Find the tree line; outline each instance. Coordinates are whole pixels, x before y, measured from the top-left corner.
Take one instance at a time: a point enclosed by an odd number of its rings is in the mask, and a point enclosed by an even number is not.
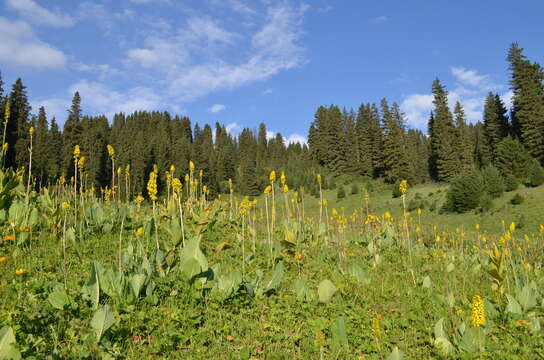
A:
[[[528,60],[515,42],[509,49],[507,59],[511,76],[510,85],[513,95],[511,109],[507,109],[499,95],[491,92],[486,97],[482,121],[468,125],[462,105],[458,101],[451,112],[446,87],[436,78],[432,85],[433,109],[429,116],[427,133],[406,127],[405,117],[397,103],[383,99],[379,105],[364,102],[356,111],[332,105],[319,107],[309,128],[308,144],[287,143],[280,133],[269,139],[264,123],[256,129],[245,128],[237,135],[230,134],[224,125],[217,123],[213,126],[193,124],[189,118],[156,111],[137,111],[131,114],[117,113],[110,122],[105,116],[88,116],[83,114],[80,95],[76,92],[61,130],[55,118],[48,119],[45,107],[40,107],[37,114],[32,114],[25,87],[20,77],[5,94],[0,75],[0,114],[4,114],[5,157],[3,166],[20,169],[29,167],[29,148],[32,140],[32,167],[33,181],[36,187],[51,185],[62,179],[69,181],[74,175],[74,147],[78,144],[85,159],[84,170],[86,186],[110,187],[114,176],[124,174],[130,181],[116,181],[119,193],[144,194],[148,176],[156,164],[163,173],[159,178],[159,189],[165,189],[166,171],[174,170],[174,176],[183,177],[188,171],[189,159],[195,163],[204,183],[215,193],[228,192],[230,178],[239,192],[250,195],[258,195],[265,185],[266,175],[270,170],[283,171],[289,176],[289,185],[293,188],[305,187],[308,192],[316,192],[315,173],[323,173],[325,187],[334,185],[334,176],[345,174],[383,180],[392,184],[406,178],[411,183],[431,181],[448,181],[474,170],[494,166],[502,172],[523,179],[534,159],[542,164],[544,159],[544,72],[540,64]],[[115,162],[111,161],[106,145],[115,148]]]

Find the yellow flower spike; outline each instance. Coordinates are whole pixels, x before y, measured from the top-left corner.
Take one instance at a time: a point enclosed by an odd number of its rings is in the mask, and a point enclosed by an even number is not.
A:
[[[421,208],[418,208],[417,211],[418,216],[420,216],[422,212]]]
[[[154,201],[158,199],[156,195],[157,195],[156,172],[151,172],[149,176],[149,178],[147,186],[148,196],[149,194],[150,199]]]
[[[202,179],[203,175],[203,171],[202,168],[199,172],[199,177],[201,177]]]
[[[173,173],[174,173],[176,168],[175,167],[173,164],[170,166],[170,172]]]
[[[476,230],[480,230],[480,224],[476,224],[475,226]]]
[[[474,295],[472,300],[471,313],[471,322],[472,326],[478,327],[486,323],[484,304],[482,299],[480,295]]]
[[[80,170],[81,171],[83,170],[86,162],[86,160],[85,156],[82,156],[78,161],[78,167]]]
[[[16,275],[22,275],[26,273],[27,271],[23,269],[16,269],[15,272]]]
[[[131,167],[129,163],[127,166],[126,164],[125,172],[126,176],[130,176],[130,173]]]
[[[117,172],[118,176],[121,176],[122,174],[122,168],[120,167],[118,167]]]
[[[73,153],[74,159],[78,160],[80,156],[80,149],[79,145],[75,145]]]
[[[184,179],[187,184],[189,181],[189,174],[185,174]]]
[[[515,229],[516,229],[516,225],[515,222],[512,222],[509,227],[509,231],[510,233],[514,233]]]
[[[107,146],[107,151],[110,158],[113,158],[115,155],[115,150],[113,146],[109,144]]]
[[[407,180],[402,180],[399,186],[400,193],[403,195],[407,194],[408,186]]]
[[[286,181],[286,177],[283,171],[282,170],[280,177],[280,181],[282,185],[285,185]]]
[[[527,271],[529,271],[531,269],[531,265],[527,263],[523,264],[524,269]]]
[[[29,135],[33,135],[34,131],[34,127],[32,125],[29,129]]]
[[[135,235],[138,237],[142,236],[144,233],[144,229],[143,227],[139,227],[137,230],[136,228]]]
[[[316,175],[317,181],[320,185],[322,181],[321,175],[319,174]]]
[[[140,194],[136,197],[135,202],[139,205],[145,200],[144,197]]]
[[[272,170],[269,175],[269,178],[270,182],[274,182],[276,179],[276,172],[273,170]]]
[[[264,191],[264,195],[267,196],[269,195],[272,189],[270,185],[269,185],[265,187]]]
[[[289,191],[288,185],[286,183],[283,187],[283,191],[284,193],[288,193]]]
[[[70,205],[69,203],[65,201],[66,202],[63,202],[61,206],[63,210],[67,210],[70,209]]]
[[[172,181],[172,186],[175,193],[179,195],[181,193],[182,189],[182,185],[181,181],[177,178],[174,178]]]
[[[195,168],[195,165],[193,161],[190,160],[189,163],[189,168],[192,172]]]

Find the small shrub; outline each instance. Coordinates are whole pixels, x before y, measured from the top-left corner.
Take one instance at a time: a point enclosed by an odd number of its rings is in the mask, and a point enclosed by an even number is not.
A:
[[[516,190],[519,186],[519,182],[515,176],[508,174],[504,177],[505,190],[506,192],[510,192]]]
[[[519,194],[515,194],[510,200],[510,203],[513,205],[518,205],[524,202],[525,198],[521,195],[518,193]]]
[[[476,208],[481,205],[481,200],[486,191],[484,182],[480,173],[478,172],[460,176],[453,180],[447,193],[446,197],[446,201],[443,206],[443,210],[445,211],[462,213]]]
[[[480,202],[480,207],[481,211],[485,212],[490,211],[493,207],[493,199],[491,195],[489,194],[485,194],[481,197]]]
[[[337,199],[342,199],[346,197],[346,195],[345,190],[343,185],[340,185],[337,190]]]
[[[358,194],[359,192],[359,187],[354,183],[351,188],[351,194],[354,195]]]
[[[482,176],[486,190],[492,198],[498,198],[502,195],[505,190],[505,184],[503,179],[498,169],[492,166],[490,166],[482,170]]]
[[[537,187],[543,184],[544,184],[544,170],[537,160],[534,160],[529,174],[529,185],[533,187]]]

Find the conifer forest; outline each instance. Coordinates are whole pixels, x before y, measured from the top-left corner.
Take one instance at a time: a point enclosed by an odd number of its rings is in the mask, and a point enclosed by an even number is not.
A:
[[[399,104],[384,97],[379,103],[363,102],[356,108],[324,103],[308,121],[307,143],[289,142],[280,132],[271,136],[265,123],[233,133],[222,123],[209,124],[165,111],[118,112],[111,117],[85,114],[86,100],[77,90],[63,120],[49,115],[47,107],[31,108],[24,80],[19,78],[10,86],[0,79],[0,108],[3,136],[0,158],[0,359],[537,359],[544,358],[544,168],[544,67],[526,55],[521,45],[513,42],[505,52],[504,71],[508,73],[511,104],[506,104],[498,93],[488,92],[480,121],[469,122],[461,101],[449,102],[448,84],[436,77],[429,85],[433,105],[424,131],[409,126]]]

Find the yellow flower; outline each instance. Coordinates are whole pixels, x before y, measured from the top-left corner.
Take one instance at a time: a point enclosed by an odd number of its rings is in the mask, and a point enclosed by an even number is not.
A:
[[[386,211],[384,215],[384,217],[386,220],[390,220],[392,217],[390,212],[388,211]]]
[[[32,125],[29,129],[29,134],[32,135],[33,135],[34,131],[34,127]]]
[[[20,227],[16,229],[17,232],[26,233],[30,231],[31,230],[27,227]]]
[[[144,197],[140,194],[136,197],[135,202],[139,205],[144,201]]]
[[[192,172],[195,168],[195,163],[194,165],[193,161],[190,160],[189,163],[189,168]]]
[[[83,155],[79,160],[77,164],[79,169],[82,170],[83,170],[86,160],[86,159]]]
[[[156,195],[157,195],[158,190],[157,189],[156,176],[157,176],[155,172],[151,172],[149,176],[149,178],[147,186],[148,196],[149,194],[150,199],[154,201],[158,199]]]
[[[182,189],[182,185],[181,181],[177,178],[174,178],[172,181],[172,185],[173,189],[178,195],[180,194]]]
[[[26,273],[26,270],[22,269],[16,269],[15,274],[18,275],[22,275]]]
[[[347,254],[349,255],[347,256],[351,257],[355,257],[357,255],[355,253],[351,252]]]
[[[418,208],[417,211],[418,216],[421,215],[422,211],[421,208]]]
[[[480,295],[474,295],[472,300],[472,304],[471,308],[472,312],[471,317],[471,322],[472,326],[478,327],[486,323],[485,315],[484,304],[482,299]]]
[[[516,229],[516,225],[515,222],[512,222],[509,227],[509,231],[510,233],[514,233],[515,229]]]
[[[288,193],[289,191],[288,185],[286,183],[283,187],[283,191],[284,193]]]
[[[275,181],[276,177],[276,174],[274,170],[272,170],[269,175],[269,179],[271,182]]]
[[[73,153],[74,159],[79,159],[80,155],[80,149],[79,145],[75,145]]]
[[[189,181],[189,174],[185,174],[184,179],[187,184]]]
[[[143,227],[138,227],[140,228],[136,229],[135,233],[136,237],[137,235],[138,237],[143,235],[144,231]]]
[[[320,330],[317,330],[315,333],[315,344],[319,347],[320,347],[324,346],[325,342],[325,337],[324,333]]]
[[[272,189],[273,188],[269,185],[265,187],[264,191],[264,195],[267,196],[269,195]]]
[[[67,210],[70,209],[70,204],[67,202],[63,202],[61,206],[63,210]]]
[[[328,201],[329,200],[325,199],[324,198],[322,206],[323,205],[325,207],[329,206],[328,205]]]
[[[15,240],[15,235],[5,235],[4,237],[3,235],[3,240],[6,241],[11,241]]]
[[[0,263],[7,261],[7,257],[0,257]]]
[[[531,269],[531,265],[527,263],[523,264],[524,269],[527,271],[529,271]]]
[[[170,172],[173,173],[174,173],[176,168],[174,167],[176,166],[172,165],[170,167]]]
[[[115,155],[115,150],[113,146],[109,144],[107,145],[107,149],[108,155],[111,157],[109,158],[113,158]]]
[[[280,177],[280,181],[282,185],[284,185],[286,181],[286,177],[283,171],[282,170]]]
[[[316,175],[317,181],[320,185],[322,181],[321,175],[319,174]]]
[[[125,172],[126,176],[130,176],[130,172],[131,168],[129,163],[127,166],[126,164]]]
[[[199,172],[199,177],[202,178],[203,176],[203,172],[202,168]]]
[[[405,195],[407,191],[408,187],[407,180],[402,180],[399,186],[399,189],[402,195]]]
[[[118,167],[117,171],[117,175],[120,176],[122,175],[122,168],[120,167]]]
[[[476,230],[480,230],[480,224],[476,224],[475,226]]]

